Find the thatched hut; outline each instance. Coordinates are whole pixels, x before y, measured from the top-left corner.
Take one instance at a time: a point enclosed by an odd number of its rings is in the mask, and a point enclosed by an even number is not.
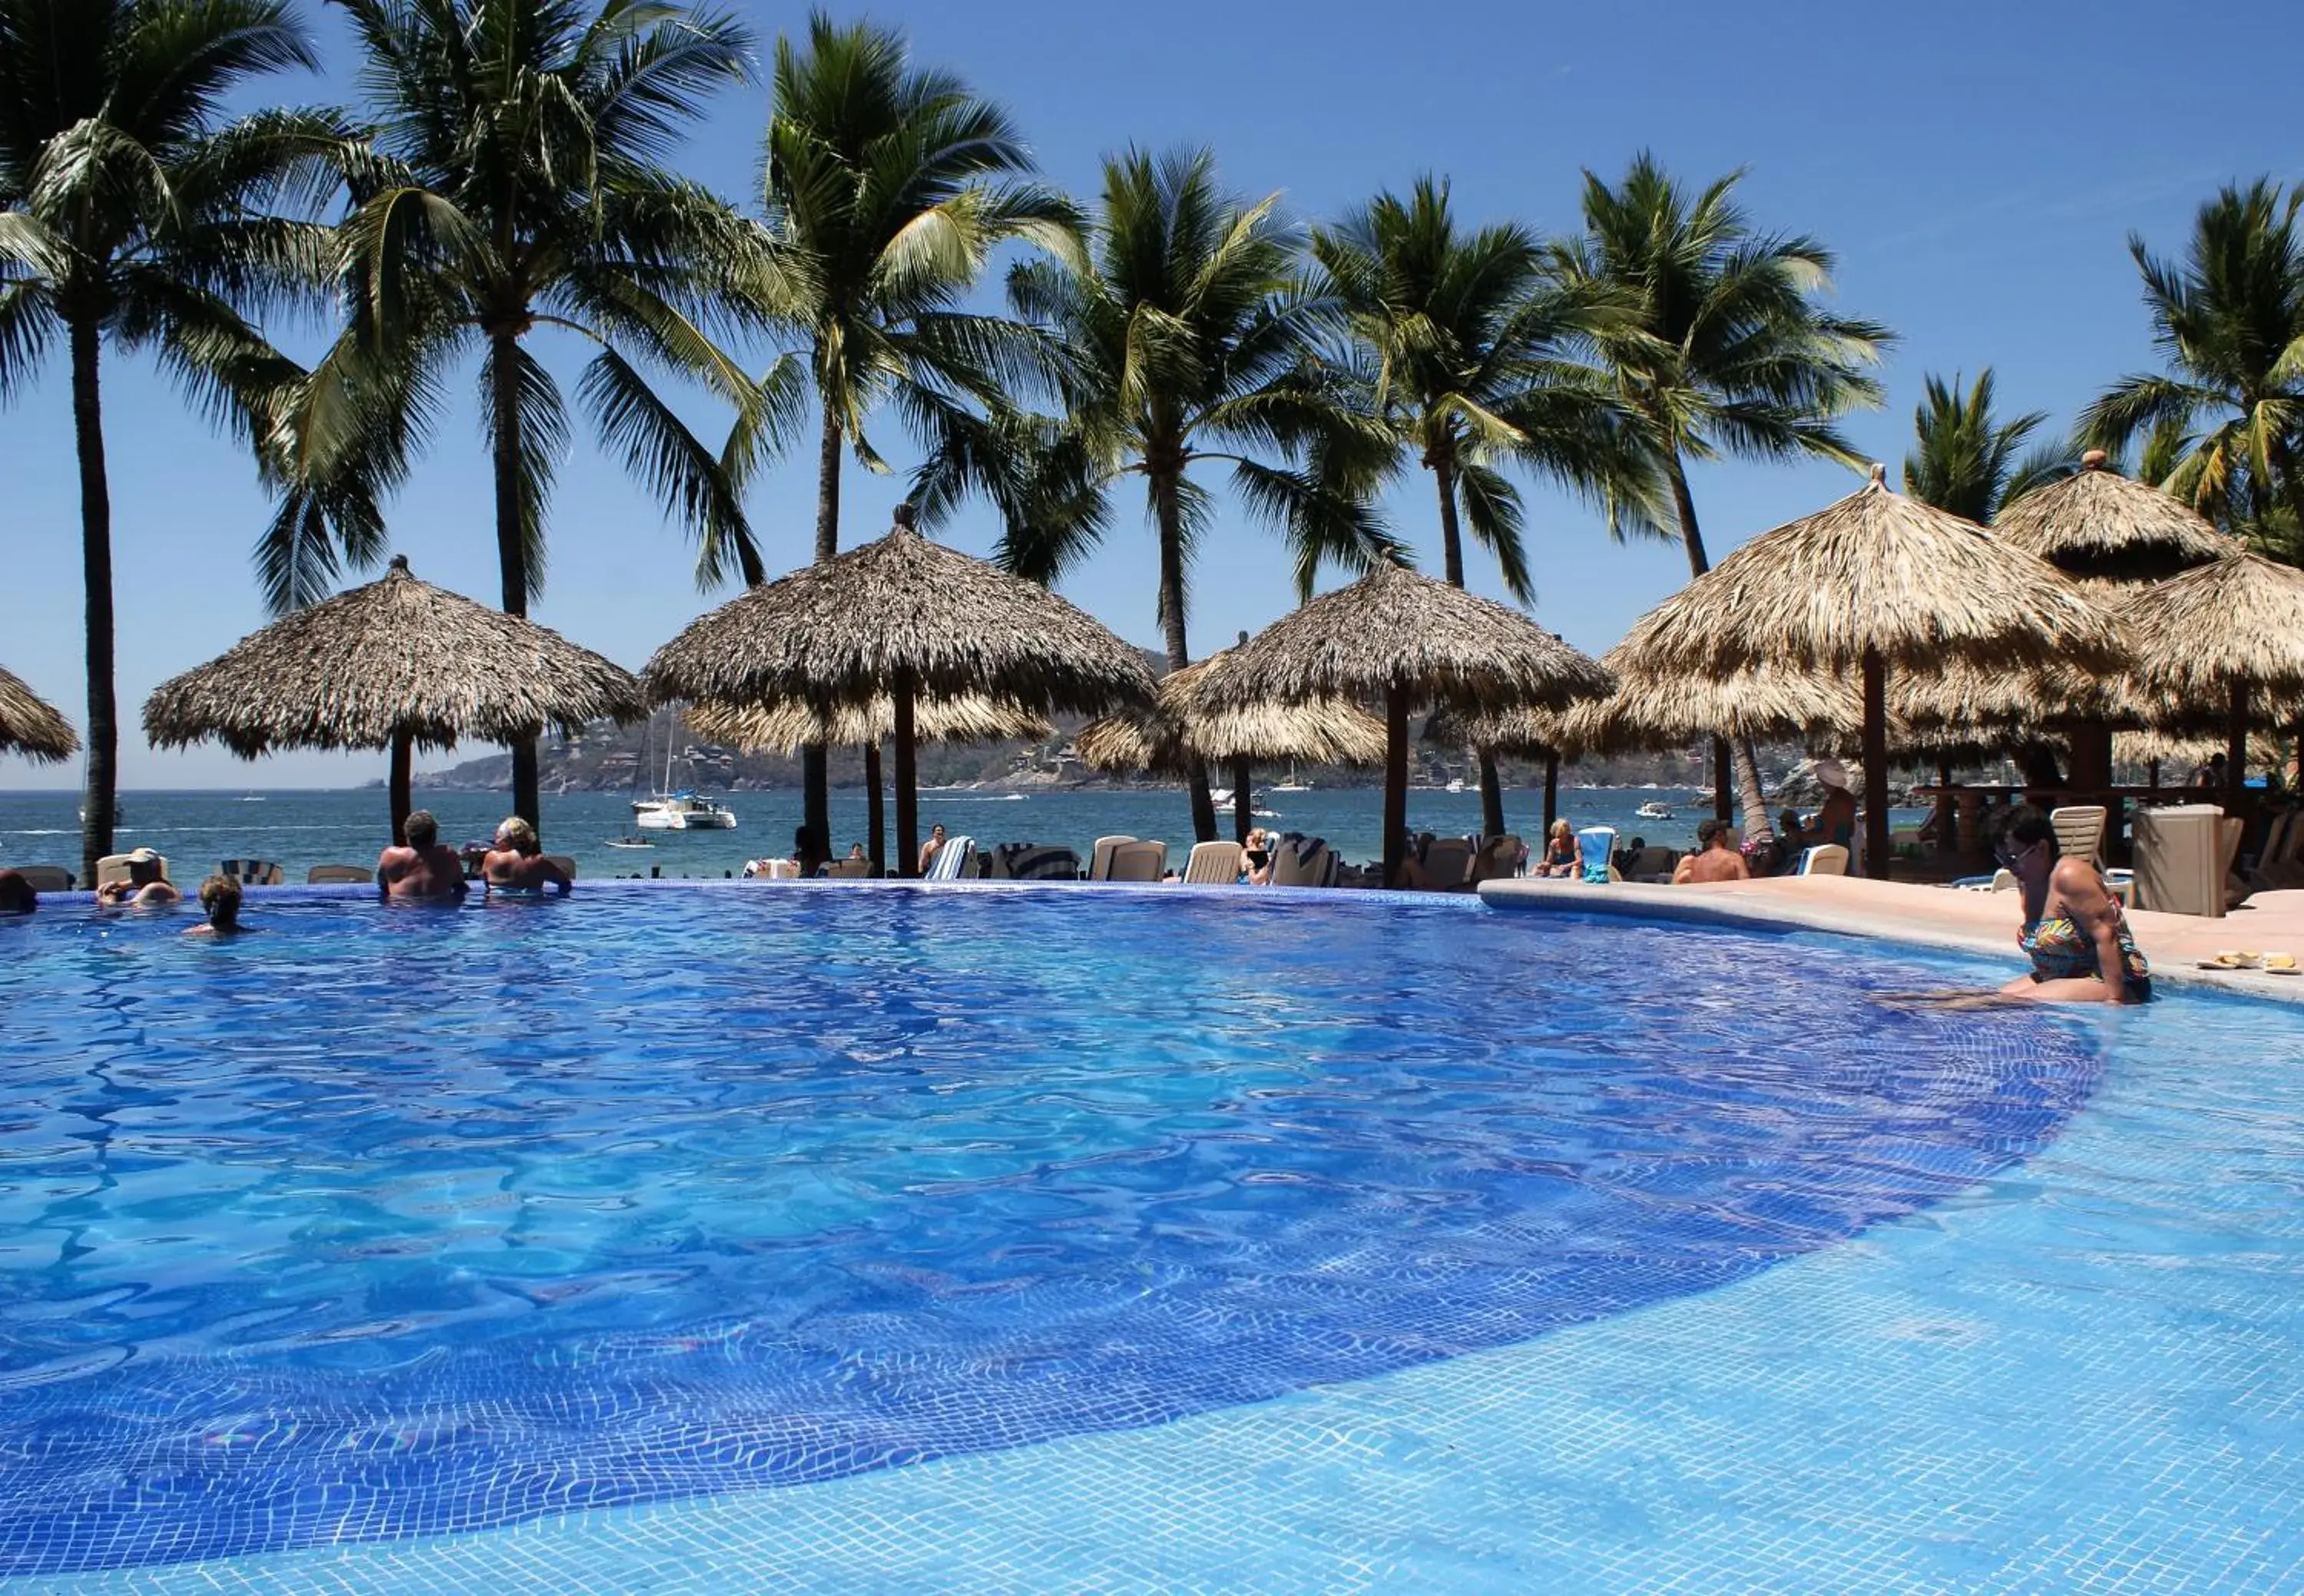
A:
[[[467,738],[502,743],[536,736],[550,726],[573,731],[596,719],[631,722],[645,713],[639,681],[603,657],[569,642],[555,632],[415,579],[404,556],[394,556],[385,578],[292,614],[250,635],[216,660],[164,683],[145,703],[146,736],[157,747],[182,746],[213,738],[247,760],[282,749],[389,749],[391,822],[397,839],[408,813],[413,748],[446,749]]]
[[[1698,738],[1719,735],[1760,739],[1856,732],[1861,728],[1861,696],[1847,679],[1815,672],[1762,666],[1718,675],[1681,670],[1657,673],[1641,670],[1638,658],[1622,646],[1601,658],[1620,683],[1614,694],[1579,705],[1560,717],[1560,730],[1568,749],[1607,754],[1663,751],[1684,746]]]
[[[1443,707],[1463,711],[1505,711],[1526,707],[1559,709],[1610,692],[1614,681],[1605,668],[1510,608],[1387,562],[1347,586],[1314,598],[1232,651],[1224,669],[1204,683],[1197,696],[1210,709],[1252,707],[1261,701],[1302,701],[1340,698],[1383,700],[1386,729],[1384,879],[1388,885],[1398,880],[1405,827],[1409,717],[1421,707]]]
[[[892,706],[900,871],[917,870],[917,706],[922,696],[989,695],[1035,711],[1093,713],[1151,698],[1153,682],[1142,656],[1081,610],[1046,590],[919,535],[905,505],[888,535],[750,590],[690,624],[651,659],[643,675],[653,700],[762,704],[800,702],[822,713],[886,696]]]
[[[1232,781],[1235,840],[1246,843],[1254,806],[1250,781],[1253,764],[1286,760],[1318,764],[1375,765],[1385,754],[1385,726],[1348,700],[1334,698],[1293,702],[1268,700],[1227,709],[1208,709],[1200,700],[1201,690],[1231,658],[1232,650],[1224,650],[1161,678],[1154,701],[1140,709],[1099,718],[1082,727],[1074,741],[1080,759],[1092,768],[1110,772],[1151,771],[1184,777],[1197,760],[1227,765]]]
[[[1649,675],[1723,674],[1762,666],[1791,671],[1861,672],[1865,785],[1874,794],[1887,791],[1888,676],[1893,669],[1935,670],[1957,658],[1992,667],[2036,667],[2063,660],[2087,669],[2119,660],[2119,645],[2106,617],[2049,563],[2003,543],[1979,526],[1887,489],[1884,467],[1874,465],[1868,485],[1815,514],[1768,531],[1745,544],[1638,622],[1614,656]],[[1876,801],[1867,807],[1866,869],[1885,877],[1889,859],[1888,808]]]
[[[77,733],[60,712],[33,692],[27,683],[4,668],[0,668],[0,752],[15,751],[38,762],[61,762],[80,750]]]
[[[2248,734],[2260,702],[2291,700],[2304,695],[2304,572],[2249,553],[2232,552],[2138,593],[2123,606],[2136,654],[2128,676],[2137,691],[2184,705],[2222,704],[2228,753],[2226,807],[2238,810],[2243,797]]]

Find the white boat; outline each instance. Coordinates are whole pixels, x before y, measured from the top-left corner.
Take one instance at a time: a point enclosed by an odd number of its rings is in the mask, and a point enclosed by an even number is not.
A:
[[[731,808],[687,791],[632,802],[636,827],[644,831],[724,830],[735,828],[738,820]]]
[[[610,848],[629,850],[639,849],[653,849],[654,844],[637,836],[607,840],[605,845]]]
[[[1234,795],[1233,789],[1226,787],[1212,790],[1209,794],[1212,804],[1220,808],[1231,804]]]
[[[1312,790],[1310,784],[1300,781],[1293,760],[1292,762],[1286,780],[1269,788],[1269,792],[1289,794],[1307,792]]]
[[[1673,819],[1673,811],[1661,802],[1650,801],[1640,805],[1635,811],[1637,816],[1643,819],[1660,820],[1668,820]]]
[[[1450,780],[1446,785],[1444,790],[1452,794],[1462,794],[1466,789],[1466,784],[1460,777]]]

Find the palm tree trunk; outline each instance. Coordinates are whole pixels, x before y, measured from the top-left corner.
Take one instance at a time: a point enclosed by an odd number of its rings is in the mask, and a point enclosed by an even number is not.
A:
[[[1190,663],[1186,637],[1182,527],[1174,475],[1163,472],[1154,478],[1160,547],[1159,610],[1170,671],[1181,670]],[[1189,763],[1187,775],[1195,841],[1214,841],[1219,834],[1204,762],[1194,757]]]
[[[94,320],[74,319],[70,326],[73,406],[82,505],[87,710],[87,762],[82,809],[82,882],[95,886],[97,861],[113,853],[116,819],[117,718],[114,686],[114,621],[112,570],[111,517],[99,394],[100,328]]]
[[[866,744],[864,751],[865,779],[868,790],[868,851],[873,879],[877,879],[885,876],[885,823],[881,751],[880,743],[876,740]]]
[[[1725,753],[1743,812],[1743,829],[1748,839],[1764,839],[1773,835],[1764,790],[1758,771],[1757,760],[1749,736],[1738,736],[1732,739],[1715,739],[1715,790],[1725,791],[1719,776],[1721,754]],[[1708,561],[1682,463],[1675,446],[1668,456],[1668,473],[1682,539],[1693,579],[1708,573]]]
[[[1453,586],[1462,590],[1466,583],[1453,460],[1444,454],[1433,459],[1432,467],[1437,486],[1444,549],[1445,580]],[[1482,830],[1489,837],[1504,834],[1505,827],[1500,774],[1493,755],[1486,750],[1476,751],[1482,809]]]
[[[1408,693],[1402,684],[1395,681],[1386,689],[1385,702],[1387,734],[1383,819],[1384,828],[1381,887],[1398,888],[1406,838]]]
[[[526,560],[527,546],[520,482],[522,447],[515,338],[509,335],[496,335],[490,369],[493,415],[495,491],[502,608],[508,615],[525,617],[529,583]],[[542,834],[539,770],[537,741],[532,737],[513,740],[508,746],[512,760],[512,810]]]
[[[845,433],[839,411],[827,397],[824,405],[819,440],[817,505],[815,532],[815,559],[819,564],[837,555],[841,459]],[[810,743],[801,749],[803,787],[803,821],[824,845],[829,845],[829,781],[827,749],[822,743]]]

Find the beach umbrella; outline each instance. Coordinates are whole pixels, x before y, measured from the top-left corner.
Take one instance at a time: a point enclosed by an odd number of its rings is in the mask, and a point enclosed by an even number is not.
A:
[[[1286,760],[1334,765],[1378,765],[1385,756],[1385,725],[1346,699],[1328,698],[1296,702],[1266,700],[1226,709],[1203,706],[1199,693],[1210,676],[1223,669],[1232,650],[1223,650],[1161,678],[1154,701],[1137,709],[1103,717],[1084,726],[1073,740],[1078,755],[1091,768],[1111,772],[1146,770],[1183,776],[1196,760],[1227,765],[1232,775],[1236,840],[1245,844],[1253,814],[1249,775],[1254,762]]]
[[[539,735],[548,726],[572,732],[596,719],[635,720],[646,712],[639,682],[614,664],[543,627],[414,578],[404,556],[395,556],[384,578],[289,615],[244,639],[217,659],[165,682],[146,701],[143,718],[148,739],[157,747],[184,746],[213,738],[247,760],[282,749],[390,750],[390,821],[397,841],[410,810],[412,749],[446,749],[467,738],[502,743]]]
[[[1929,671],[1961,658],[1991,668],[2027,668],[2062,661],[2083,669],[2111,666],[2122,655],[2109,619],[2054,565],[1998,540],[1979,526],[1887,489],[1884,466],[1875,465],[1868,485],[1814,514],[1752,539],[1636,623],[1614,657],[1649,675],[1729,673],[1756,668],[1861,675],[1864,784],[1870,794],[1885,793],[1890,729],[1886,682],[1892,670]],[[1867,806],[1866,868],[1874,876],[1886,875],[1889,847],[1888,808],[1876,801]]]
[[[888,535],[753,589],[691,624],[652,658],[643,675],[654,700],[769,705],[798,701],[823,713],[885,697],[891,701],[901,872],[916,872],[918,707],[922,698],[985,694],[1038,713],[1093,712],[1150,699],[1154,683],[1142,655],[1083,612],[1050,591],[920,536],[912,527],[911,505],[902,505]]]
[[[2127,677],[2137,693],[2157,697],[2172,706],[2222,705],[2228,758],[2226,807],[2238,810],[2243,795],[2247,736],[2260,707],[2287,709],[2289,701],[2304,696],[2304,572],[2250,553],[2234,551],[2143,590],[2123,601],[2121,613],[2135,652]],[[2163,726],[2181,718],[2172,709]]]
[[[1300,701],[1344,698],[1383,702],[1386,729],[1383,879],[1388,886],[1398,880],[1406,818],[1408,726],[1410,716],[1423,707],[1496,712],[1524,707],[1559,709],[1607,692],[1614,683],[1605,668],[1511,608],[1387,562],[1379,562],[1365,577],[1311,600],[1232,651],[1224,669],[1204,681],[1196,696],[1210,709],[1250,708],[1261,701]]]
[[[1582,751],[1568,740],[1563,727],[1570,713],[1525,707],[1510,710],[1466,712],[1440,709],[1427,718],[1422,735],[1427,743],[1472,749],[1487,756],[1503,755],[1540,759],[1544,765],[1542,828],[1547,836],[1558,812],[1558,774],[1563,754]]]
[[[699,735],[750,751],[769,751],[790,757],[807,746],[861,746],[865,754],[869,851],[875,877],[885,872],[885,824],[879,748],[894,729],[894,700],[881,696],[866,704],[840,704],[821,709],[801,701],[750,705],[716,702],[690,704],[684,717]],[[921,697],[915,705],[915,735],[918,739],[971,743],[1017,741],[1040,742],[1053,735],[1054,727],[1043,715],[982,694],[965,694],[952,698]]]
[[[1847,677],[1764,665],[1718,675],[1679,669],[1658,671],[1641,668],[1641,660],[1622,646],[1601,658],[1619,682],[1615,693],[1576,706],[1559,717],[1559,732],[1567,749],[1611,755],[1675,749],[1698,739],[1722,735],[1761,740],[1859,731],[1862,721],[1861,694]]]
[[[23,681],[0,667],[0,751],[15,751],[37,761],[62,762],[80,748],[75,730],[59,711],[38,697]]]

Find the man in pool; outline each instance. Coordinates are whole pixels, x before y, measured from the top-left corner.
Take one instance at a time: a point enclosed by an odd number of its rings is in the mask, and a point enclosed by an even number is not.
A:
[[[547,887],[555,887],[563,896],[572,888],[572,878],[558,864],[542,853],[539,840],[531,824],[517,815],[506,819],[498,828],[492,845],[481,861],[481,875],[489,890],[539,894]]]
[[[165,879],[164,860],[154,850],[141,846],[124,856],[128,879],[105,882],[97,888],[97,903],[109,906],[170,907],[182,902],[182,893]]]
[[[402,828],[406,844],[387,847],[379,856],[376,874],[379,892],[386,898],[416,901],[452,901],[464,896],[467,890],[461,861],[455,851],[439,844],[436,819],[428,811],[419,810],[410,813]]]
[[[28,879],[14,870],[0,869],[0,915],[28,914],[36,911],[38,900],[37,892]]]
[[[1749,871],[1741,854],[1728,845],[1728,828],[1714,818],[1699,822],[1697,832],[1698,850],[1683,857],[1675,868],[1673,884],[1701,884],[1749,879]]]

